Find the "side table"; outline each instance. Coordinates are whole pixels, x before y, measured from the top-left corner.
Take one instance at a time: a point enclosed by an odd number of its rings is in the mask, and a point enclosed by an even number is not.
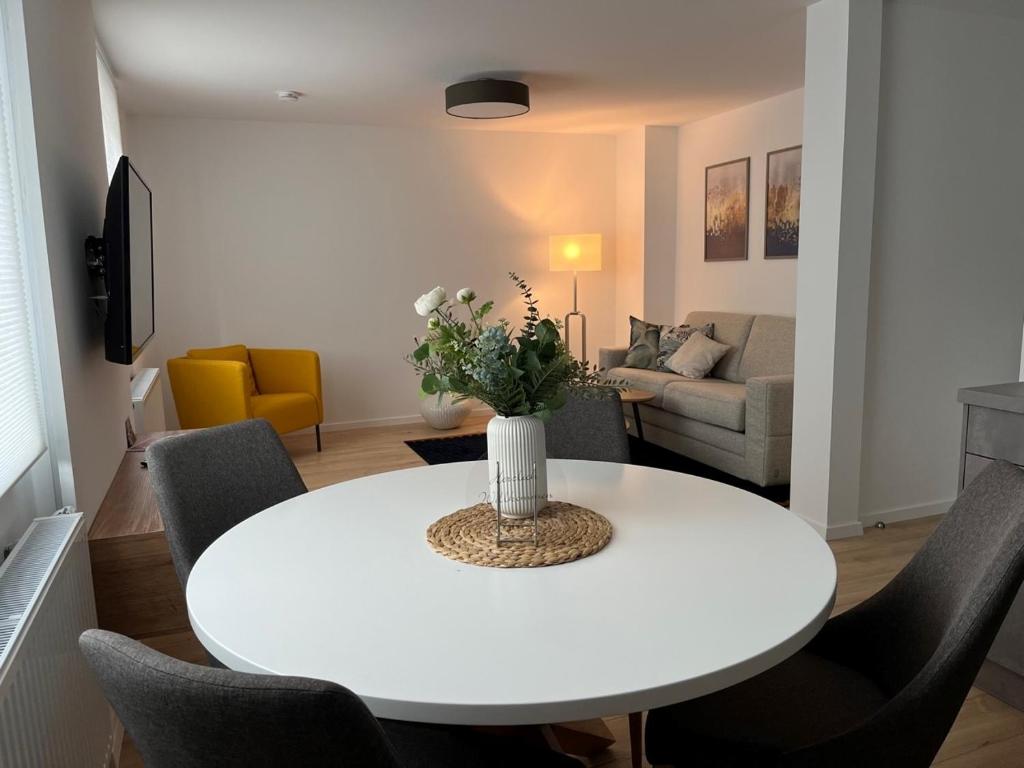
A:
[[[649,402],[654,399],[656,395],[649,391],[638,389],[627,389],[620,392],[620,397],[623,404],[631,404],[638,438],[643,442],[645,440],[643,431],[643,427],[639,409],[639,404]]]

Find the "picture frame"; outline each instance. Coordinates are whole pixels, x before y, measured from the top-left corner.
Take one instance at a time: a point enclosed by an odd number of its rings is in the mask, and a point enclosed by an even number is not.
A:
[[[711,262],[747,260],[749,247],[749,202],[750,156],[705,167],[705,176],[704,261]]]
[[[800,204],[802,169],[802,145],[796,145],[766,153],[765,192],[764,259],[798,259],[799,244]]]

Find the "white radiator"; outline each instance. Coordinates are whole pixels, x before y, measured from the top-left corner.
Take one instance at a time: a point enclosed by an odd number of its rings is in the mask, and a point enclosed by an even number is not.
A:
[[[136,435],[166,430],[162,391],[158,368],[146,368],[139,371],[132,381],[131,388],[133,425]]]
[[[113,740],[109,707],[78,649],[77,640],[81,632],[97,623],[84,521],[81,514],[60,514],[35,520],[0,569],[0,768],[102,768],[110,763]]]

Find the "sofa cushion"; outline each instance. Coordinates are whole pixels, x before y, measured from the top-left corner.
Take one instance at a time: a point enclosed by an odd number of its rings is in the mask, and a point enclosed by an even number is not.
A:
[[[637,369],[655,369],[657,365],[657,359],[659,348],[660,325],[649,323],[631,316],[630,321],[630,344],[624,364],[625,367]]]
[[[745,385],[718,379],[705,379],[697,381],[678,381],[668,384],[664,389],[661,406],[664,410],[699,421],[739,432],[745,431],[746,389]]]
[[[714,339],[733,348],[717,363],[710,376],[740,383],[744,382],[739,373],[739,366],[755,316],[750,314],[704,311],[689,312],[685,320],[686,324],[699,326],[714,322]]]
[[[702,334],[693,334],[668,360],[666,365],[668,369],[689,379],[702,379],[707,377],[710,372],[718,362],[731,348],[727,345]]]
[[[655,393],[655,398],[648,403],[658,408],[662,406],[662,395],[667,384],[686,380],[676,374],[643,369],[639,369],[624,367],[610,369],[607,374],[610,379],[625,381],[630,387]]]
[[[664,372],[673,372],[666,364],[669,359],[694,333],[700,333],[710,338],[714,339],[714,324],[708,324],[704,326],[696,327],[684,324],[676,326],[662,325],[660,329],[659,350],[657,357],[657,370]]]
[[[790,374],[794,373],[795,318],[791,317],[771,315],[759,315],[754,319],[738,370],[741,381],[756,377]]]

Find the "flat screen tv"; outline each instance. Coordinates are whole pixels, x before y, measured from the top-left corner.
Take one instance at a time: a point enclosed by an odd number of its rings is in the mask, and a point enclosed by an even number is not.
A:
[[[97,279],[103,278],[96,297],[105,306],[105,356],[108,361],[130,365],[154,334],[155,326],[154,281],[152,231],[152,197],[150,189],[127,156],[121,156],[113,175],[107,195],[102,238],[89,238],[86,243],[90,268]]]

